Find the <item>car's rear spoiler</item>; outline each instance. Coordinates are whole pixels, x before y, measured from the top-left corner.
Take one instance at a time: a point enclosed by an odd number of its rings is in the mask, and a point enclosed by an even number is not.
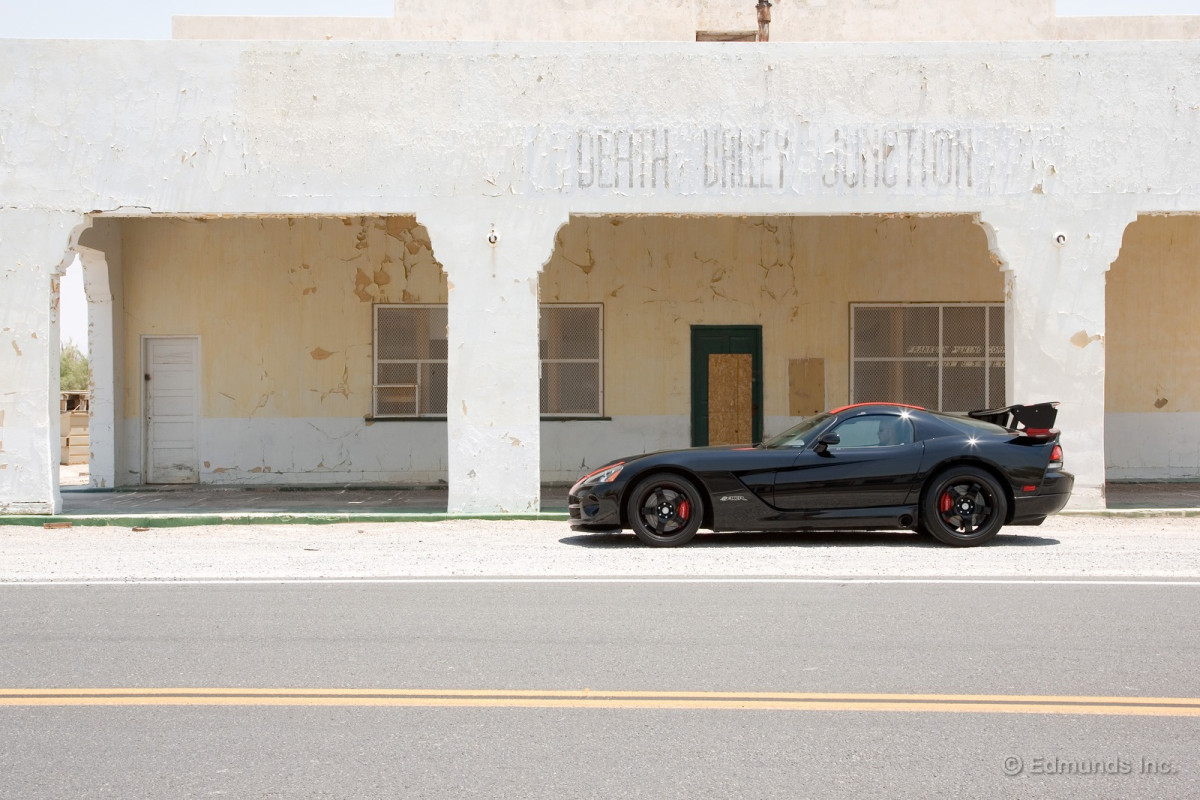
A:
[[[1031,437],[1038,438],[1055,438],[1059,432],[1053,428],[1057,413],[1056,408],[1059,402],[1043,402],[1030,405],[1014,405],[992,409],[979,410],[968,412],[968,416],[998,425],[1014,431],[1020,431]]]

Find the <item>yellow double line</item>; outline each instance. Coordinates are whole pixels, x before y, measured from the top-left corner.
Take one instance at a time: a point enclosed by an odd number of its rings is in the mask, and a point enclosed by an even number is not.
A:
[[[0,688],[0,706],[310,706],[645,709],[1003,713],[1155,716],[1200,716],[1200,698],[1178,698],[1079,696],[727,692],[545,690],[378,689],[245,688]]]

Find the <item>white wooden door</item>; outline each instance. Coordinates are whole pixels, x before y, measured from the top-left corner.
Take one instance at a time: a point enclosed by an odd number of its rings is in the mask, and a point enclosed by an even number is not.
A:
[[[198,481],[198,429],[199,339],[194,337],[146,337],[144,358],[145,372],[144,408],[146,459],[146,482],[152,484],[171,484],[194,483]]]

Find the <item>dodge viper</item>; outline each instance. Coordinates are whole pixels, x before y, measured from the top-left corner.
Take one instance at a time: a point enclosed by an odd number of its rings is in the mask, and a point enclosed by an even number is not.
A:
[[[858,530],[907,529],[928,535],[950,546],[976,546],[992,540],[1004,525],[1036,525],[1066,505],[1075,479],[1065,470],[1059,431],[1053,428],[1057,403],[1018,405],[954,415],[901,404],[864,402],[812,416],[779,435],[755,445],[704,447],[656,452],[617,459],[583,475],[569,491],[570,526],[578,531],[605,532],[629,529],[648,546],[678,546],[690,541],[700,531]]]

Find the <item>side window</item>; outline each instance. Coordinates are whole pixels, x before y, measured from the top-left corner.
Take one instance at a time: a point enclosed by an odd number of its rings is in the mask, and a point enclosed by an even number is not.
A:
[[[912,424],[902,417],[890,415],[865,415],[849,419],[839,424],[833,431],[839,435],[841,441],[837,447],[850,448],[887,446],[913,443],[914,439]]]
[[[1005,313],[1003,303],[984,304],[851,304],[851,350],[850,403],[878,401],[897,402],[945,411],[957,411],[1004,406],[1006,370]]]
[[[379,418],[430,417],[444,417],[446,413],[447,379],[447,306],[377,304],[375,310],[374,416]]]
[[[602,306],[597,304],[582,305],[546,304],[539,306],[540,396],[540,412],[547,416],[600,416],[602,412],[603,343]]]

